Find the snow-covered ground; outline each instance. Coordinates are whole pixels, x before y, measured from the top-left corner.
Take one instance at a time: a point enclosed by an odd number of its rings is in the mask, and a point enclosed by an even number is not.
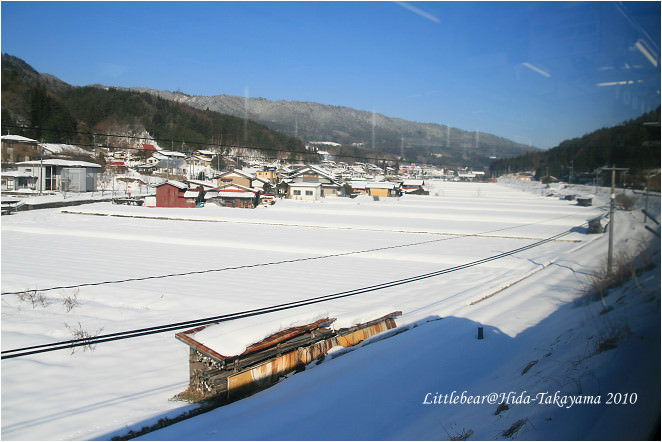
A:
[[[586,235],[585,221],[607,212],[608,189],[547,187],[521,183],[479,184],[432,182],[430,195],[374,200],[366,197],[328,199],[318,202],[280,200],[276,205],[249,210],[213,206],[191,209],[114,206],[108,203],[24,212],[2,218],[2,293],[39,289],[47,300],[36,305],[13,294],[2,295],[2,351],[72,338],[72,329],[104,334],[208,317],[336,293],[430,273],[511,251],[571,229],[568,235],[522,252],[450,273],[327,302],[220,324],[214,339],[231,353],[280,328],[328,315],[337,318],[337,326],[361,322],[401,309],[396,331],[371,339],[354,351],[340,352],[256,395],[145,436],[154,439],[444,439],[470,435],[472,440],[501,438],[514,423],[519,439],[590,439],[647,437],[659,415],[660,267],[605,298],[612,310],[601,316],[602,302],[579,307],[573,302],[587,285],[590,274],[604,265],[608,235]],[[168,333],[99,344],[91,351],[60,351],[2,360],[2,439],[28,440],[108,439],[180,414],[194,406],[168,400],[188,386],[188,348]],[[456,396],[502,394],[545,399],[554,395],[602,395],[603,404],[609,393],[636,393],[635,406],[515,404],[496,415],[497,404],[436,404],[440,395]],[[616,254],[622,255],[658,239],[644,229],[643,213],[618,211],[615,222]],[[558,197],[563,193],[594,194],[594,207],[584,207]],[[615,349],[597,352],[598,344],[614,334],[622,338]],[[55,290],[46,288],[130,279],[135,281]],[[217,271],[153,279],[139,278],[218,269]],[[649,208],[659,217],[659,197],[649,200]],[[79,304],[68,312],[64,300],[75,296]],[[477,327],[485,329],[485,340],[476,340]],[[618,433],[617,419],[628,424]]]

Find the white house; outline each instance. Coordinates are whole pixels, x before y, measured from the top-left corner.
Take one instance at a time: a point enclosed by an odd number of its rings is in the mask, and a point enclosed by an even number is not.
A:
[[[294,194],[292,188],[304,183],[315,184],[319,184],[320,186],[319,197],[333,197],[338,196],[338,191],[340,186],[329,172],[320,168],[311,165],[307,165],[290,174],[288,197],[292,198],[301,195]],[[296,199],[303,199],[301,198],[293,198]]]
[[[295,200],[319,200],[322,195],[322,183],[306,182],[290,182],[288,185],[288,198]]]

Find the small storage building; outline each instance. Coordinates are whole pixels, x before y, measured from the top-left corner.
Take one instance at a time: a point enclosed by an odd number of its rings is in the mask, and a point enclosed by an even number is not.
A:
[[[395,184],[390,182],[376,182],[372,183],[366,183],[366,188],[367,192],[370,196],[387,197],[399,196],[399,191]]]
[[[396,327],[395,318],[402,314],[398,311],[371,321],[336,330],[331,327],[335,318],[326,318],[301,326],[293,327],[273,333],[261,341],[248,345],[242,353],[233,355],[224,355],[215,348],[218,342],[223,340],[223,327],[226,323],[203,326],[175,334],[176,338],[190,347],[189,359],[190,377],[189,388],[206,396],[213,396],[231,400],[237,399],[251,392],[268,387],[277,381],[280,377],[324,356],[334,347],[350,347],[356,345],[370,337]]]
[[[188,189],[187,185],[178,181],[171,180],[157,186],[156,193],[156,203],[157,207],[195,207],[195,199],[191,203],[191,199],[186,197],[186,193]]]

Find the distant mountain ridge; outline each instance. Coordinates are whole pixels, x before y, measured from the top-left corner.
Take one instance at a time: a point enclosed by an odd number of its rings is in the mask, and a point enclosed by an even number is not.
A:
[[[4,53],[2,59],[3,76],[2,121],[4,127],[38,127],[25,135],[40,137],[43,129],[48,128],[55,141],[69,139],[75,130],[107,132],[112,129],[118,133],[149,133],[155,138],[183,140],[201,144],[222,142],[239,145],[244,140],[254,147],[295,146],[294,150],[303,151],[303,142],[322,141],[340,143],[342,148],[324,148],[340,158],[381,158],[406,162],[432,163],[444,167],[465,167],[481,168],[489,166],[495,156],[499,158],[512,157],[538,149],[484,132],[471,132],[438,124],[413,122],[347,107],[326,105],[317,103],[219,95],[211,97],[189,95],[179,92],[161,91],[142,87],[126,88],[96,84],[82,87],[72,86],[51,75],[38,72],[21,59]],[[146,97],[163,100],[179,107],[175,109]],[[284,138],[266,134],[266,128],[276,132]],[[245,118],[249,120],[248,139],[245,133]],[[201,112],[192,114],[181,107]]]
[[[163,91],[140,87],[135,87],[128,90],[153,94],[165,99],[185,104],[198,109],[215,111],[253,120],[287,135],[302,138],[306,141],[327,141],[339,143],[343,145],[362,144],[364,148],[370,149],[374,146],[378,150],[398,155],[404,153],[405,159],[434,161],[435,157],[444,164],[484,166],[489,164],[489,156],[509,157],[539,149],[483,132],[471,132],[452,127],[430,123],[420,123],[340,106],[325,105],[320,103],[281,100],[273,101],[262,98],[250,98],[226,95],[206,96],[193,96],[180,92]]]

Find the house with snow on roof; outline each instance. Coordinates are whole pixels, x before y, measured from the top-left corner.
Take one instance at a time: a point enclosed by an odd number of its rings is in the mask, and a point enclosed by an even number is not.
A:
[[[50,191],[64,190],[75,192],[92,192],[97,190],[97,176],[101,169],[100,165],[90,162],[59,159],[47,159],[22,162],[16,164],[18,172],[24,177],[33,177],[35,190]]]
[[[414,194],[423,195],[430,194],[424,188],[425,182],[421,179],[407,179],[402,182],[400,188],[404,194]]]
[[[218,175],[214,178],[217,182],[218,186],[223,186],[229,184],[235,184],[257,190],[262,190],[265,184],[269,183],[269,180],[264,178],[259,177],[251,173],[242,170],[234,169]]]
[[[258,206],[260,202],[260,191],[256,189],[251,188],[237,184],[230,183],[209,191],[207,192],[205,197],[207,201],[212,202],[223,207],[246,208],[254,208]]]
[[[195,164],[205,166],[209,166],[212,164],[213,158],[215,154],[214,152],[208,150],[204,150],[200,149],[201,150],[195,150],[192,154],[188,159],[191,162]]]
[[[4,135],[0,137],[2,161],[3,163],[12,163],[22,161],[27,161],[39,159],[41,154],[38,148],[38,141],[25,137],[17,135]]]
[[[320,198],[333,197],[337,197],[340,185],[329,172],[315,166],[307,165],[295,171],[289,176],[288,185],[288,198],[295,199],[308,199],[315,200]]]

